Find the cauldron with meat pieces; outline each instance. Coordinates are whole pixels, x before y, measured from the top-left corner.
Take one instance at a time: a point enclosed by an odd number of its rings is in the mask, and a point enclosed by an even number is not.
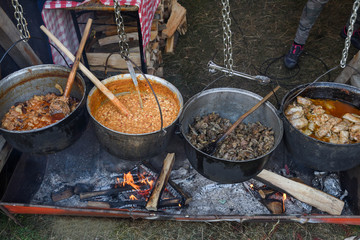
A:
[[[76,141],[82,134],[85,130],[87,125],[88,119],[85,108],[86,85],[81,75],[77,74],[70,96],[76,98],[79,102],[76,107],[71,113],[55,123],[40,128],[21,131],[15,130],[10,130],[0,127],[0,132],[3,136],[13,147],[22,152],[41,154],[48,154],[60,151],[68,147]],[[63,66],[50,64],[43,64],[25,68],[10,74],[0,81],[0,119],[4,118],[5,114],[9,111],[10,107],[26,101],[36,95],[45,95],[49,93],[55,93],[60,96],[59,89],[55,86],[60,86],[64,90],[70,71],[70,69]]]
[[[295,102],[299,94],[300,98],[317,99],[321,99],[338,100],[360,109],[360,89],[349,85],[330,82],[318,82],[316,83],[301,85],[288,92],[284,97],[281,103],[284,126],[284,141],[291,158],[297,164],[319,171],[342,171],[350,169],[360,164],[360,142],[344,144],[337,142],[326,142],[307,135],[304,130],[296,128],[297,124],[301,124],[300,121],[292,121],[289,117],[288,107]],[[321,130],[325,129],[326,125],[323,123]],[[327,133],[326,132],[318,134],[322,136]]]
[[[266,153],[255,158],[243,160],[229,160],[213,156],[203,152],[192,144],[190,140],[186,137],[190,130],[189,126],[195,121],[196,117],[203,116],[214,113],[218,114],[223,118],[229,119],[231,122],[235,122],[237,118],[247,111],[262,99],[262,97],[252,92],[240,89],[230,88],[214,88],[198,93],[188,100],[181,115],[179,120],[180,124],[180,131],[185,139],[185,149],[187,157],[193,167],[202,175],[211,180],[222,183],[237,183],[246,181],[257,175],[261,171],[273,152],[277,147],[281,141],[283,134],[283,125],[281,120],[278,115],[277,110],[270,102],[266,102],[262,105],[245,119],[243,123],[253,123],[260,122],[265,126],[271,128],[274,133],[274,143],[272,148]]]

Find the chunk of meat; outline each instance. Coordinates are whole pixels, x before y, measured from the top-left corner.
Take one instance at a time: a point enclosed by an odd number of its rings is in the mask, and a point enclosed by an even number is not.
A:
[[[296,113],[301,113],[303,114],[304,112],[303,107],[296,105],[297,106],[291,105],[289,106],[288,106],[285,112],[286,115],[288,116],[292,115]]]
[[[307,107],[313,104],[311,100],[310,99],[305,97],[297,96],[297,102],[301,105]]]
[[[357,142],[358,144],[360,141],[360,124],[357,123],[355,124],[349,128],[350,135],[350,139]]]
[[[309,121],[311,121],[312,122],[318,126],[320,126],[324,124],[329,120],[331,116],[327,114],[320,114],[318,115],[311,115],[311,117],[308,117]]]
[[[332,127],[331,131],[335,133],[339,133],[341,131],[345,131],[349,129],[349,125],[347,121],[342,121],[336,124]]]
[[[360,123],[360,116],[356,114],[351,113],[347,113],[343,115],[343,119],[345,119],[351,122],[356,123]]]
[[[329,118],[328,121],[320,125],[319,126],[318,130],[315,131],[315,135],[320,138],[324,137],[328,135],[329,135],[330,131],[334,125],[335,125],[341,122],[341,119],[336,117],[332,117],[329,115],[328,114]]]
[[[305,128],[308,124],[308,120],[304,117],[301,118],[290,120],[290,122],[296,129],[300,129]]]
[[[329,138],[329,142],[334,144],[338,144],[339,142],[339,138],[337,134],[332,134]]]
[[[347,131],[340,131],[339,135],[339,139],[338,143],[341,144],[345,144],[349,143],[349,132]]]

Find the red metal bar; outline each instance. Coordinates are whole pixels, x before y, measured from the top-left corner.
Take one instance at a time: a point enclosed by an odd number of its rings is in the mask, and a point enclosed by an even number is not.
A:
[[[81,208],[49,206],[8,203],[1,202],[0,205],[12,214],[35,214],[58,215],[87,216],[106,217],[131,218],[136,219],[159,220],[169,220],[184,221],[205,222],[232,221],[240,222],[251,221],[278,221],[287,222],[310,223],[346,224],[349,225],[360,225],[360,216],[343,216],[321,215],[275,215],[260,215],[252,216],[230,215],[180,215],[168,214],[164,212],[155,212],[134,210],[122,209],[85,208]]]

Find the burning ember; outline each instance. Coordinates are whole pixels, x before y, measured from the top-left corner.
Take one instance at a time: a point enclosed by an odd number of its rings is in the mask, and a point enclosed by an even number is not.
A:
[[[53,202],[64,200],[72,196],[77,193],[81,201],[87,202],[87,206],[95,207],[116,208],[144,208],[149,200],[157,178],[156,174],[144,165],[140,165],[128,172],[114,177],[112,183],[106,189],[102,189],[91,191],[84,191],[80,190],[74,191],[77,187],[71,187],[53,194],[52,197]],[[185,198],[177,191],[175,187],[168,183],[163,191],[159,200],[159,208],[167,208],[182,207],[185,203]]]
[[[254,184],[249,184],[249,188],[255,195],[266,207],[271,213],[276,214],[281,214],[286,212],[285,206],[285,202],[287,198],[287,197],[286,193],[282,193],[274,190],[264,185],[260,187],[255,187]]]

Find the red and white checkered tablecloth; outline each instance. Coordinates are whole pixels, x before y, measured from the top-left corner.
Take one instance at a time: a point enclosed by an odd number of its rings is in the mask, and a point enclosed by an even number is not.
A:
[[[82,2],[55,0],[47,0],[43,6],[42,17],[46,28],[56,36],[64,45],[67,48],[75,55],[79,45],[79,41],[77,37],[71,15],[69,11],[64,9],[70,7],[75,7],[90,1],[91,0],[86,0]],[[133,5],[139,8],[138,12],[140,21],[143,45],[145,51],[146,47],[150,40],[150,36],[152,21],[160,0],[118,0],[120,5]],[[66,65],[66,63],[58,52],[53,48],[51,48],[53,60],[54,64]],[[77,21],[85,23],[90,16],[89,14],[82,14]],[[100,0],[101,4],[113,6],[113,0]],[[80,25],[80,31],[84,30],[85,25]],[[65,56],[69,64],[71,60]]]

